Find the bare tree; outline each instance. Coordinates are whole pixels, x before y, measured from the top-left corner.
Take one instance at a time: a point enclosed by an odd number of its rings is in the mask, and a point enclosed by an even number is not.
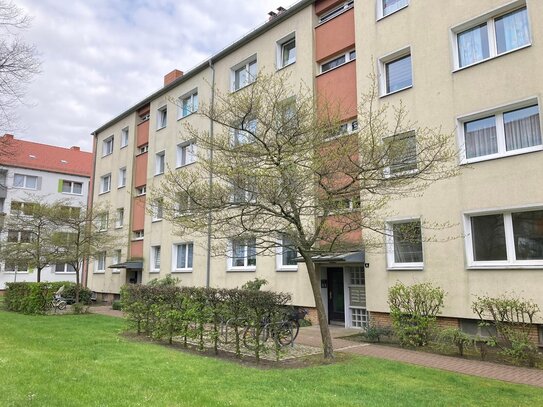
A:
[[[22,102],[28,83],[40,70],[40,63],[35,46],[26,43],[20,36],[21,31],[29,28],[31,19],[26,13],[11,0],[0,0],[0,122],[0,126],[5,131],[13,128],[15,116],[14,108]]]
[[[292,88],[286,75],[259,75],[251,86],[231,94],[217,93],[215,106],[200,106],[199,113],[212,121],[217,129],[214,135],[189,126],[187,131],[198,146],[197,165],[168,173],[161,187],[150,194],[154,204],[162,207],[165,217],[175,224],[180,234],[194,233],[212,237],[213,254],[224,255],[228,240],[245,238],[261,253],[271,253],[285,241],[298,252],[307,268],[318,315],[325,357],[333,358],[333,349],[314,256],[351,250],[358,250],[382,242],[361,241],[361,230],[368,229],[384,233],[385,209],[389,200],[418,193],[436,181],[454,175],[452,138],[438,130],[418,127],[408,122],[405,109],[401,106],[395,109],[385,105],[376,106],[377,94],[374,88],[363,96],[358,115],[358,129],[347,133],[337,114],[341,107],[316,102],[313,93],[306,87]]]

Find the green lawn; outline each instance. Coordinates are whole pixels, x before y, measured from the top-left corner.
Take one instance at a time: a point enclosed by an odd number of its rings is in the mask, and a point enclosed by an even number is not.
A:
[[[0,311],[0,406],[270,406],[389,406],[393,405],[432,406],[500,406],[543,405],[543,389],[520,386],[469,377],[375,359],[356,357],[340,363],[301,369],[275,369],[261,370],[202,356],[188,354],[155,344],[130,341],[118,335],[124,328],[124,322],[119,319],[96,315],[68,316],[27,316]]]

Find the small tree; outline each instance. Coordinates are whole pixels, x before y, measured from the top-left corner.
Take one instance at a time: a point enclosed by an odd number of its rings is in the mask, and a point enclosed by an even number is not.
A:
[[[213,105],[200,104],[199,113],[214,124],[214,132],[202,131],[187,125],[187,140],[195,140],[198,147],[197,165],[168,173],[161,187],[151,192],[151,200],[162,206],[165,218],[173,222],[180,234],[193,233],[211,237],[213,254],[225,255],[228,240],[245,238],[258,253],[269,253],[283,245],[296,250],[306,265],[317,311],[325,357],[333,357],[332,343],[320,285],[320,276],[313,260],[315,255],[348,250],[360,250],[362,242],[352,237],[366,228],[385,233],[383,211],[390,200],[420,192],[433,182],[455,174],[453,138],[437,130],[418,127],[406,120],[406,112],[402,106],[392,110],[387,104],[376,108],[378,95],[375,87],[363,96],[358,115],[358,130],[351,134],[344,134],[338,107],[320,101],[316,105],[313,91],[301,85],[297,88],[290,85],[288,74],[266,75],[257,76],[252,84],[237,92],[226,94],[215,91],[216,101]],[[416,128],[416,137],[405,138],[406,131]],[[400,168],[390,176],[391,165]],[[367,240],[363,243],[368,247],[373,243]],[[400,138],[390,136],[404,133]]]
[[[402,346],[423,346],[427,345],[436,322],[436,318],[443,306],[445,293],[440,287],[435,287],[430,283],[421,283],[407,286],[400,282],[389,288],[388,301],[390,308],[390,314],[395,332],[399,339]]]

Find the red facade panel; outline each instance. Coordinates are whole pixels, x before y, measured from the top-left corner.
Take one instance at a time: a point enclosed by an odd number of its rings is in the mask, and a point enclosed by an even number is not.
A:
[[[146,197],[144,196],[134,197],[133,205],[132,220],[132,231],[136,231],[143,230],[145,222],[145,217]]]
[[[316,61],[321,62],[337,54],[348,50],[354,48],[355,44],[354,9],[353,8],[323,24],[316,27],[315,30],[316,54]]]
[[[149,120],[146,120],[138,125],[137,128],[137,135],[136,137],[137,147],[140,147],[146,144],[148,144],[149,138]]]
[[[325,102],[330,109],[336,110],[331,113],[337,114],[341,120],[346,120],[357,116],[357,97],[356,74],[356,66],[354,61],[353,61],[327,72],[317,77],[316,84],[319,106],[320,110],[324,108]]]
[[[133,258],[143,258],[143,240],[136,240],[138,241],[133,241],[131,242],[130,253],[130,257]]]
[[[334,7],[344,3],[344,0],[320,0],[315,3],[315,12],[318,16],[319,15],[333,8]]]
[[[134,186],[137,188],[143,186],[147,184],[147,173],[148,157],[148,153],[144,153],[136,156],[135,165],[135,175]]]

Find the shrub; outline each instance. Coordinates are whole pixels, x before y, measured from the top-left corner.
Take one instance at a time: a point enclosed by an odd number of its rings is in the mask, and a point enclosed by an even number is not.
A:
[[[254,279],[249,281],[242,285],[241,289],[246,290],[255,291],[259,291],[263,286],[268,284],[268,281],[265,279],[256,278]]]
[[[495,327],[496,335],[492,338],[499,348],[502,355],[511,359],[513,363],[520,364],[527,364],[532,367],[540,360],[541,356],[536,345],[530,339],[531,333],[536,329],[533,322],[534,318],[540,311],[539,307],[534,301],[521,298],[508,294],[497,297],[479,296],[472,304],[473,311],[478,315],[481,320],[480,324],[483,325],[489,324]]]
[[[87,313],[88,309],[88,305],[86,305],[81,302],[77,303],[74,303],[72,306],[72,310],[74,314],[82,314]]]
[[[460,356],[464,356],[464,351],[466,347],[475,344],[475,338],[464,332],[458,328],[448,328],[440,331],[437,337],[439,343],[454,346],[458,349],[458,353]]]
[[[178,278],[174,277],[170,274],[165,276],[165,277],[160,279],[156,278],[151,280],[147,283],[147,285],[155,287],[168,286],[176,286],[182,281]]]
[[[92,292],[89,288],[79,285],[79,302],[86,305],[91,305],[91,300]],[[65,287],[62,293],[62,297],[75,300],[76,294],[77,285],[73,283],[64,284]]]
[[[55,293],[61,286],[65,286],[65,291],[76,284],[69,282],[14,282],[12,283],[6,283],[5,303],[8,310],[28,314],[45,314],[51,307],[51,302]]]
[[[122,309],[122,304],[120,300],[116,300],[112,302],[112,309],[115,310],[121,311]]]
[[[435,327],[436,317],[442,309],[445,294],[443,289],[439,287],[435,287],[430,283],[421,283],[407,286],[400,282],[389,288],[388,301],[394,331],[402,346],[423,346],[427,345],[432,331]]]
[[[392,327],[386,326],[381,326],[371,321],[366,331],[361,334],[363,338],[370,342],[380,342],[383,336],[390,337],[393,335],[393,331]]]

